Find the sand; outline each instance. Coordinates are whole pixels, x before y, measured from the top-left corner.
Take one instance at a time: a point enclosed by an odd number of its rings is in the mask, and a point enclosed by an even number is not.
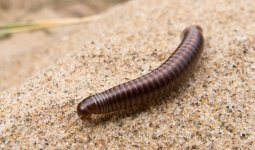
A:
[[[76,28],[76,32],[69,35],[67,41],[58,40],[50,46],[56,50],[61,49],[70,49],[70,51],[47,68],[42,70],[22,83],[12,88],[8,88],[0,93],[0,147],[4,149],[16,148],[31,149],[37,148],[50,149],[78,149],[144,149],[172,148],[177,149],[187,148],[214,149],[228,148],[237,149],[255,149],[255,143],[255,33],[255,3],[251,0],[240,1],[234,0],[199,1],[195,0],[188,1],[182,0],[178,1],[170,0],[135,0],[115,7],[103,14],[101,20]],[[203,28],[206,43],[202,59],[192,74],[189,81],[174,91],[166,98],[166,102],[152,107],[148,110],[125,117],[113,117],[95,122],[85,122],[79,121],[64,134],[68,126],[77,118],[76,107],[81,100],[86,97],[142,75],[159,66],[163,61],[169,57],[179,43],[182,30],[192,24],[198,24]],[[78,44],[79,48],[74,50]]]
[[[65,27],[51,28],[37,31],[25,32],[17,34],[13,34],[4,38],[0,34],[0,59],[0,91],[16,86],[23,82],[28,78],[34,75],[39,71],[46,68],[70,51],[79,49],[85,44],[81,42],[77,43],[68,37],[73,33],[77,33],[79,29],[84,28],[84,25],[70,25]],[[54,3],[50,0],[27,0],[23,1],[9,0],[0,0],[0,24],[3,24],[15,21],[24,22],[34,20],[43,20],[67,18],[82,17],[102,12],[121,0],[110,1],[104,0],[98,0],[97,3],[92,0],[73,0],[71,1],[55,0]],[[61,40],[61,48],[55,48],[55,44],[60,42]],[[88,32],[88,39],[91,32]],[[72,47],[66,48],[64,46],[71,46]],[[73,45],[69,43],[73,41]]]

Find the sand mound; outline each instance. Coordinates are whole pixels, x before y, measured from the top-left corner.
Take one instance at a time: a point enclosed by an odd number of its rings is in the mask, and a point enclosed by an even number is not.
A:
[[[254,103],[255,99],[255,34],[254,12],[255,4],[252,0],[242,1],[199,1],[193,0],[188,2],[184,0],[177,1],[171,0],[135,0],[114,8],[104,14],[102,18],[98,21],[80,28],[74,33],[69,36],[70,41],[74,40],[76,42],[60,41],[53,44],[55,49],[68,48],[72,49],[76,45],[83,45],[78,50],[70,52],[50,67],[16,88],[9,89],[0,93],[0,138],[1,148],[17,147],[30,148],[93,148],[124,148],[130,149],[147,147],[152,149],[169,147],[176,148],[212,148],[216,149],[223,148],[254,148],[255,130],[255,107]],[[182,30],[192,24],[198,24],[203,27],[206,43],[203,56],[193,76],[187,83],[168,97],[168,102],[141,113],[118,119],[114,118],[96,123],[78,121],[67,133],[63,132],[77,117],[75,113],[76,106],[83,98],[95,93],[137,77],[157,67],[170,55],[179,43]]]
[[[0,69],[0,92],[14,86],[18,85],[28,78],[34,75],[39,71],[51,65],[59,58],[71,51],[79,49],[84,45],[84,42],[76,42],[75,39],[70,39],[69,36],[80,31],[82,28],[86,28],[86,26],[76,24],[62,27],[46,29],[33,32],[27,32],[6,36],[0,34]],[[24,1],[8,0],[0,0],[0,24],[4,24],[16,21],[24,22],[34,20],[38,20],[57,19],[73,17],[82,17],[98,13],[119,2],[123,2],[125,0],[114,0],[116,1],[100,0],[95,1],[93,0],[55,0],[54,2],[51,0],[28,0]],[[94,36],[88,32],[86,37],[83,36],[82,40],[86,39],[90,39],[90,35]],[[61,45],[55,45],[56,43],[61,43]]]

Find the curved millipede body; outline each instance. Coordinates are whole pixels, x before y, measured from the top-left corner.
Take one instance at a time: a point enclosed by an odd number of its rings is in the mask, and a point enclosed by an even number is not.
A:
[[[103,92],[88,97],[78,104],[77,108],[77,112],[81,120],[90,120],[92,114],[104,114],[128,109],[137,106],[141,106],[147,104],[161,96],[168,93],[168,91],[174,88],[179,85],[186,75],[194,66],[197,62],[200,57],[203,50],[204,41],[202,33],[202,29],[198,26],[190,26],[183,31],[183,38],[181,43],[170,57],[162,64],[157,68],[149,73],[138,78],[111,88]]]

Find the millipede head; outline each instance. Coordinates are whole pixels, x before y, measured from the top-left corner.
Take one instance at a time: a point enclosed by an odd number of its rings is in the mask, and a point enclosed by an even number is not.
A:
[[[91,113],[86,105],[86,102],[85,104],[82,100],[82,102],[78,104],[77,109],[77,113],[80,119],[84,121],[85,120],[91,120],[91,117],[92,113]]]

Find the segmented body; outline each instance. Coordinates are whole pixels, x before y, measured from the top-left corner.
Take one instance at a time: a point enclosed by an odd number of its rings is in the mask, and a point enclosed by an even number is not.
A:
[[[92,114],[101,114],[113,112],[130,108],[148,103],[167,93],[172,89],[179,85],[191,68],[193,68],[200,57],[203,50],[204,41],[202,33],[202,29],[198,26],[190,26],[183,31],[183,38],[180,44],[174,52],[164,63],[154,70],[147,74],[138,78],[125,83],[121,84],[103,92],[96,94],[85,99],[78,105],[77,110],[78,114],[81,119],[90,119]]]

